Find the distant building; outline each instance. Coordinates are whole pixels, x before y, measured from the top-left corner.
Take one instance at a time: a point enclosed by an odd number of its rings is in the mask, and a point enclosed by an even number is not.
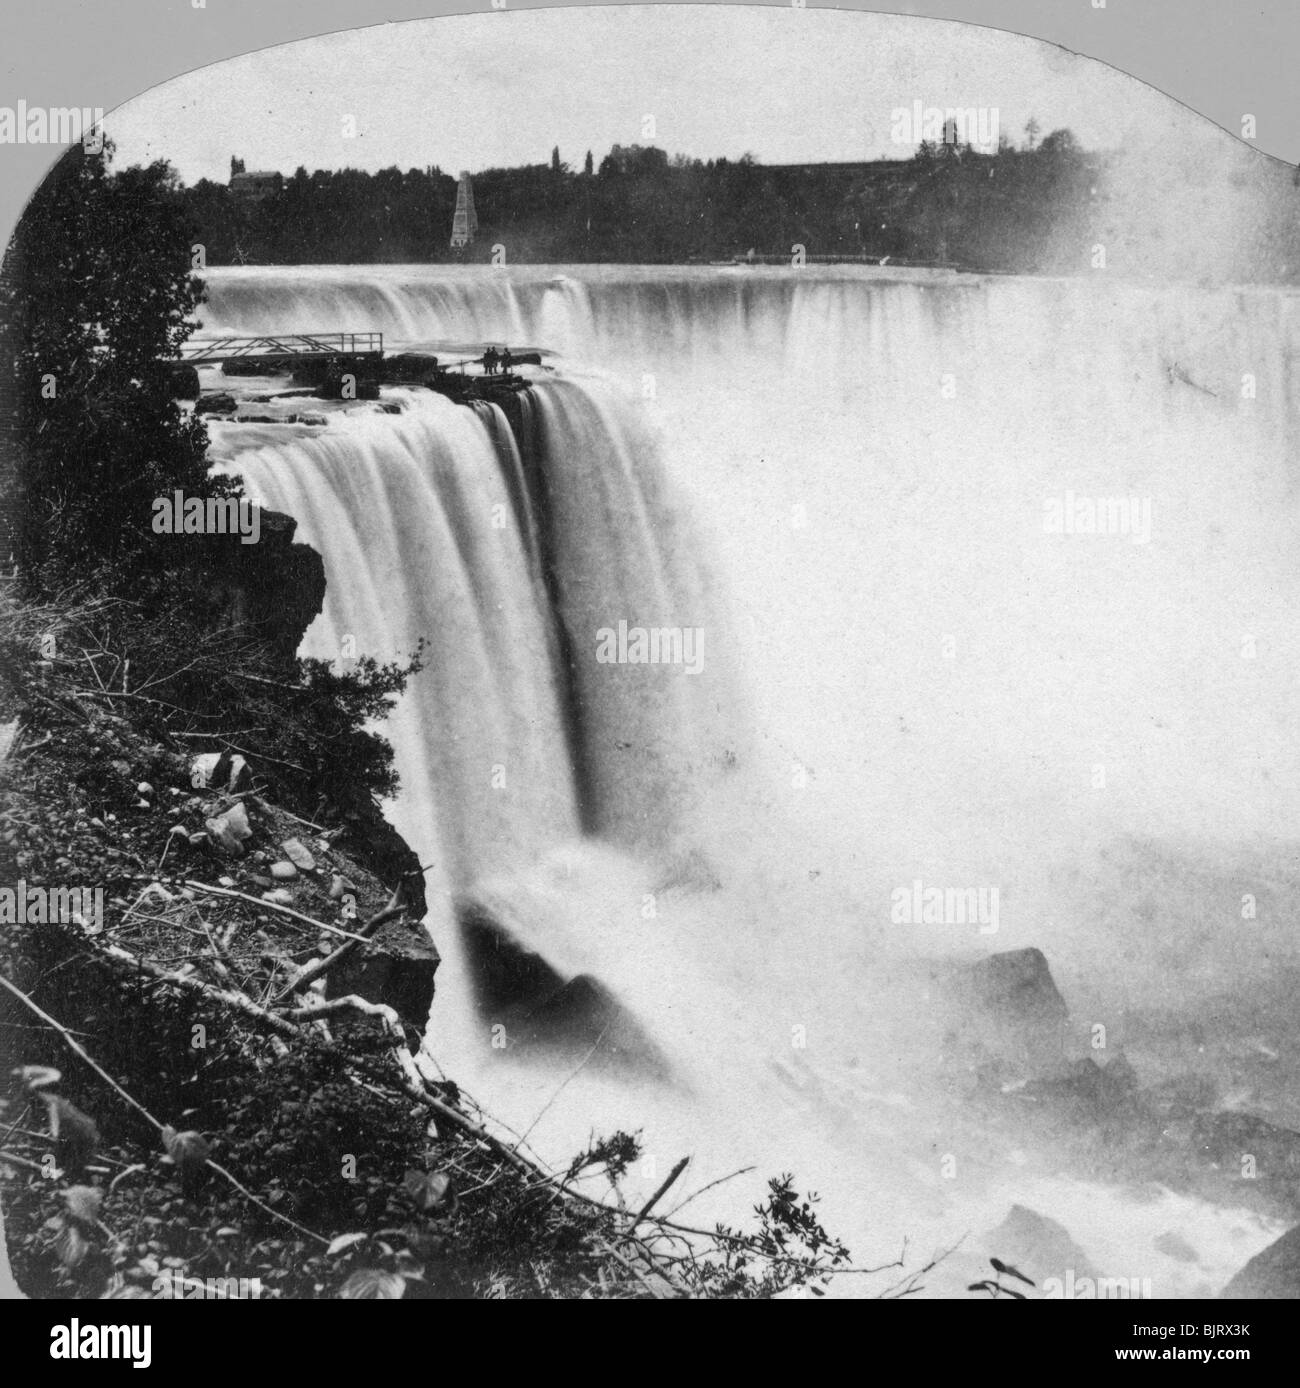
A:
[[[279,192],[283,185],[283,175],[277,171],[244,171],[241,161],[232,161],[232,172],[229,184],[230,190],[238,196],[256,201],[262,200]]]
[[[459,185],[450,244],[454,248],[464,247],[471,243],[477,234],[478,226],[474,204],[472,184],[468,172],[461,171],[459,178]]]

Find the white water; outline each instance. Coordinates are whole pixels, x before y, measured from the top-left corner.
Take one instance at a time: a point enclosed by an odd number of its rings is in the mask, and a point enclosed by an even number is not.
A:
[[[264,431],[229,431],[238,469],[324,553],[330,590],[305,651],[337,659],[344,634],[384,659],[429,639],[427,665],[390,726],[404,785],[393,819],[427,862],[442,969],[432,1034],[446,1068],[526,1128],[566,1073],[523,1067],[489,1048],[491,1018],[475,1017],[447,899],[472,887],[564,973],[593,972],[632,1008],[676,1066],[680,1088],[646,1093],[583,1073],[548,1111],[530,1140],[559,1157],[593,1127],[644,1124],[659,1171],[690,1150],[694,1185],[756,1159],[762,1175],[789,1168],[826,1195],[828,1220],[867,1262],[894,1256],[896,1238],[986,1232],[1015,1200],[1058,1218],[1109,1272],[1155,1277],[1158,1293],[1205,1294],[1268,1240],[1259,1221],[1168,1197],[1141,1202],[1058,1179],[931,1108],[922,1081],[927,1026],[889,981],[895,958],[1040,943],[1077,1015],[1123,1037],[1127,1010],[1261,987],[1296,954],[1282,914],[1300,791],[1293,709],[1300,626],[1291,597],[1300,552],[1295,491],[1297,298],[1289,293],[807,271],[451,270],[435,268],[216,271],[206,330],[382,329],[394,344],[503,339],[562,352],[563,369],[536,390],[563,618],[575,647],[574,691],[568,689],[529,526],[493,526],[520,463],[503,423],[415,392],[403,417],[353,414],[286,445]],[[1001,888],[1000,931],[890,925],[890,889],[914,880]],[[595,663],[595,630],[619,622],[704,628],[706,672]],[[1043,533],[1044,501],[1065,495],[1150,499],[1151,540]],[[1190,1270],[1151,1252],[1144,1222],[1188,1236],[1201,1260]],[[1243,891],[1277,906],[1248,932],[1238,917]],[[956,1153],[961,1180],[940,1177],[943,1153]]]

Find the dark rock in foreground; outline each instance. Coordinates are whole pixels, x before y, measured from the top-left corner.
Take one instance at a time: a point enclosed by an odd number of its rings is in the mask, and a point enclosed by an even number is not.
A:
[[[1300,1226],[1295,1226],[1247,1263],[1220,1293],[1220,1299],[1300,1299]]]
[[[1042,1288],[1047,1279],[1056,1278],[1064,1282],[1069,1271],[1075,1280],[1101,1276],[1063,1226],[1027,1207],[1016,1204],[1012,1206],[1002,1224],[985,1236],[982,1242],[987,1250],[1002,1261],[1013,1265]]]
[[[480,1012],[503,1025],[512,1042],[525,1052],[570,1055],[596,1068],[668,1079],[671,1071],[666,1059],[636,1018],[599,979],[583,974],[566,979],[546,960],[520,942],[495,914],[482,903],[467,899],[458,904],[457,915],[465,942]]]

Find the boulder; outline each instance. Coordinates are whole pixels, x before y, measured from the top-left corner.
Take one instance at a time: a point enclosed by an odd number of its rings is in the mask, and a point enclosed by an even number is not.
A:
[[[1234,1276],[1220,1294],[1220,1299],[1300,1299],[1300,1224],[1291,1229],[1253,1258]]]
[[[298,838],[289,838],[282,841],[281,847],[286,857],[295,868],[303,872],[314,872],[316,865],[314,857]]]
[[[218,392],[200,396],[193,407],[196,415],[204,415],[212,413],[233,414],[237,407],[237,402],[232,394],[225,392]]]
[[[1065,1283],[1067,1272],[1072,1272],[1074,1281],[1084,1278],[1096,1279],[1101,1275],[1063,1226],[1027,1207],[1015,1204],[1000,1225],[985,1236],[982,1242],[989,1254],[1015,1267],[1038,1284],[1040,1295],[1046,1279],[1056,1278]]]
[[[1046,958],[1038,948],[1026,948],[994,954],[971,967],[966,982],[967,991],[974,1002],[990,1015],[1020,1025],[1027,1023],[1061,1025],[1068,1018],[1068,1009],[1052,978]]]
[[[246,377],[253,377],[271,374],[274,369],[266,357],[249,356],[227,358],[221,362],[221,371],[223,375]]]
[[[481,1012],[504,1026],[508,1042],[525,1052],[578,1060],[594,1070],[667,1079],[672,1075],[668,1061],[639,1020],[601,981],[585,973],[566,977],[552,963],[525,945],[494,907],[480,900],[464,899],[456,905],[469,968]]]
[[[1257,1178],[1266,1183],[1280,1183],[1284,1188],[1293,1189],[1300,1183],[1300,1133],[1271,1123],[1256,1115],[1232,1111],[1196,1115],[1192,1125],[1190,1141],[1198,1156],[1212,1165],[1235,1173],[1240,1172],[1243,1159],[1248,1156],[1254,1161]]]
[[[1045,955],[1034,947],[994,954],[948,976],[943,992],[954,1006],[949,1042],[957,1055],[968,1057],[979,1069],[991,1066],[1002,1078],[1058,1075],[1064,1068],[1068,1009],[1052,978]],[[1009,1066],[1010,1074],[1001,1075]]]
[[[1158,1252],[1177,1261],[1192,1264],[1199,1261],[1196,1250],[1175,1231],[1169,1230],[1153,1239],[1153,1248]]]
[[[325,588],[324,563],[318,551],[292,540],[298,524],[291,516],[263,508],[260,513],[260,538],[258,544],[244,545],[239,536],[205,536],[210,543],[212,625],[229,625],[256,631],[281,663],[287,679],[293,679],[294,662],[303,634],[323,607]]]
[[[381,926],[368,943],[354,951],[326,976],[326,995],[330,998],[355,994],[371,1002],[381,1002],[393,1007],[404,1021],[417,1028],[423,1028],[428,1021],[435,990],[435,977],[441,958],[426,930],[421,926],[394,921]]]
[[[244,842],[251,837],[252,831],[248,821],[247,812],[242,802],[238,802],[221,815],[205,820],[205,827],[212,838],[224,851],[242,855]]]

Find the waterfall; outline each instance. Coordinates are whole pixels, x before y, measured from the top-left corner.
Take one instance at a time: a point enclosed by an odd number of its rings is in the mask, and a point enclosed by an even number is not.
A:
[[[723,674],[671,663],[651,665],[601,662],[599,632],[626,627],[717,634],[700,566],[658,467],[655,446],[633,410],[596,386],[566,381],[543,382],[525,398],[518,438],[499,406],[463,408],[429,392],[399,391],[403,414],[340,413],[326,429],[284,431],[216,425],[217,446],[253,496],[299,520],[299,539],[318,547],[326,564],[326,608],[307,634],[302,653],[346,669],[356,659],[403,660],[419,651],[422,666],[381,731],[393,742],[402,788],[390,811],[397,827],[427,865],[434,934],[446,960],[440,978],[439,1029],[482,1032],[472,1015],[467,962],[453,918],[456,900],[487,877],[508,876],[585,837],[651,854],[667,853],[700,785],[726,761],[726,726],[718,720]],[[575,972],[559,943],[546,953],[566,977]]]
[[[397,656],[426,639],[425,665],[388,724],[403,785],[391,815],[427,863],[441,971],[434,1045],[456,1075],[483,1076],[493,1015],[475,1007],[452,905],[468,893],[562,978],[594,977],[644,1026],[697,1106],[638,1098],[632,1125],[651,1113],[661,1151],[697,1151],[700,1127],[741,1166],[759,1143],[776,1168],[828,1169],[828,1202],[884,1238],[883,1201],[899,1235],[955,1219],[930,1171],[933,1119],[903,1058],[928,1046],[926,1002],[898,986],[897,961],[1041,945],[1071,1004],[1122,1044],[1130,1008],[1193,1008],[1234,988],[1270,1009],[1299,951],[1283,920],[1300,811],[1300,746],[1293,734],[1300,534],[1300,298],[1293,291],[836,270],[433,266],[220,270],[210,274],[207,331],[383,330],[392,349],[500,341],[552,351],[515,417],[402,390],[400,416],[351,411],[310,432],[214,425],[223,459],[324,554],[328,597],[305,654]],[[913,880],[1000,888],[997,935],[891,925],[890,891]],[[702,632],[702,670],[608,660],[600,638],[618,628]],[[547,1109],[543,1131],[562,1153],[627,1099],[588,1076]],[[1229,1230],[1204,1217],[1204,1271],[1158,1268],[1181,1295],[1212,1290],[1268,1232]],[[555,1086],[495,1068],[491,1094],[528,1127]],[[1005,1213],[1008,1178],[984,1167],[963,1193],[962,1230]],[[1201,1217],[1091,1193],[1111,1222]],[[1071,1222],[1080,1191],[1041,1187],[1035,1207]],[[1244,949],[1242,894],[1269,904]],[[753,1134],[752,1095],[762,1092],[764,1141]]]
[[[221,269],[211,274],[207,327],[235,333],[327,325],[385,331],[392,346],[507,339],[558,353],[527,399],[522,425],[425,399],[400,419],[337,420],[320,440],[238,459],[321,547],[334,571],[326,646],[356,625],[362,650],[421,633],[446,652],[421,679],[431,698],[423,716],[402,706],[399,821],[434,818],[456,890],[518,833],[523,859],[536,851],[533,807],[566,786],[556,838],[574,825],[612,845],[661,847],[704,802],[700,786],[723,767],[753,757],[755,821],[711,826],[748,842],[766,825],[775,855],[836,877],[876,925],[890,885],[924,872],[1004,885],[1003,942],[1052,942],[1092,973],[1083,934],[1053,925],[1078,844],[1135,837],[1242,845],[1300,818],[1290,672],[1300,630],[1289,592],[1300,547],[1295,459],[1300,438],[1300,299],[1291,291],[832,269],[379,267]],[[599,662],[596,634],[619,625],[701,630],[705,673]],[[1053,534],[1045,514],[1080,502],[1150,514],[1150,535]],[[419,510],[391,501],[389,451],[406,488],[423,468]],[[492,766],[523,763],[505,795],[483,789]],[[318,455],[331,480],[326,494],[305,481]],[[514,518],[508,532],[489,527],[494,501]],[[467,770],[475,721],[492,728]],[[341,611],[384,593],[384,610]]]

